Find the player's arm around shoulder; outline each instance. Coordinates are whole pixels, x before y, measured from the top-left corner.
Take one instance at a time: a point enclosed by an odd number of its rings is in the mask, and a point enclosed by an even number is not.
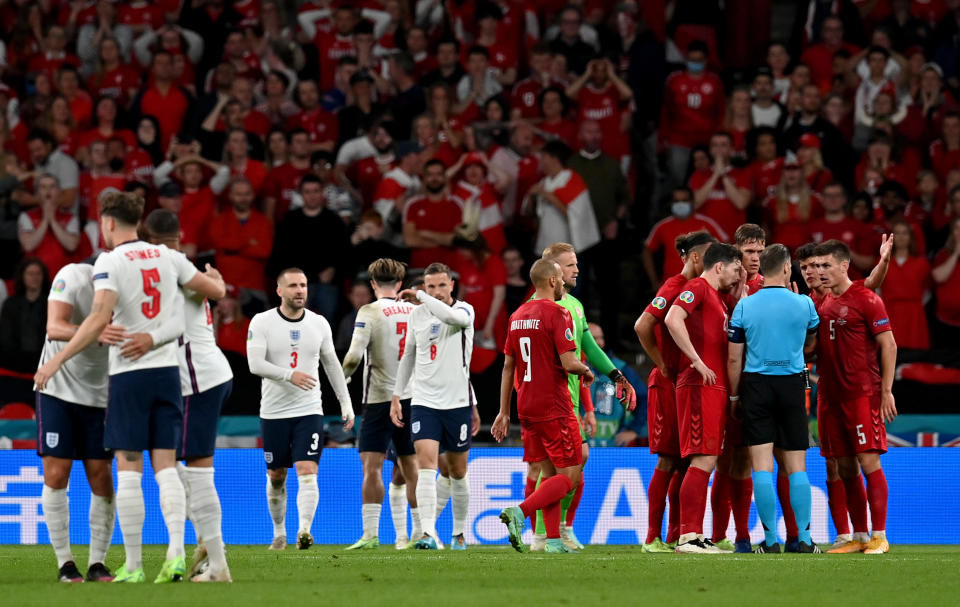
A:
[[[345,377],[351,377],[362,361],[364,353],[369,344],[374,325],[378,319],[373,303],[363,306],[358,310],[350,345],[343,361],[343,371]]]
[[[178,283],[203,297],[213,300],[222,299],[226,294],[225,283],[220,273],[210,263],[206,264],[204,272],[200,272],[183,253],[170,249],[166,249],[171,255],[178,274]]]

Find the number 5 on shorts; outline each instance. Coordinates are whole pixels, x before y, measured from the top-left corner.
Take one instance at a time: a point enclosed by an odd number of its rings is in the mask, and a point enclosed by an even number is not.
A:
[[[858,445],[862,445],[866,444],[866,437],[862,430],[863,424],[859,424],[856,426],[856,430],[858,438]]]

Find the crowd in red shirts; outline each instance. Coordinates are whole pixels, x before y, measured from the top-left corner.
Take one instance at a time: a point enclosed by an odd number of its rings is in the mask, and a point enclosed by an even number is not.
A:
[[[960,0],[797,2],[793,33],[779,42],[771,37],[771,3],[761,0],[483,0],[280,0],[12,1],[0,4],[0,203],[0,277],[9,296],[22,281],[21,260],[39,259],[50,278],[65,264],[99,252],[98,197],[113,188],[140,191],[148,207],[173,209],[181,219],[184,250],[198,262],[211,261],[223,272],[232,297],[220,314],[223,346],[242,352],[243,320],[271,303],[272,278],[282,267],[301,266],[309,273],[311,306],[335,321],[350,314],[353,285],[371,260],[393,256],[418,267],[442,259],[462,276],[459,295],[475,306],[482,347],[502,348],[504,320],[517,303],[518,272],[506,270],[500,254],[533,260],[535,243],[565,240],[579,246],[581,294],[615,347],[641,305],[622,300],[621,285],[650,292],[679,266],[672,242],[678,234],[703,228],[726,240],[745,220],[762,224],[772,240],[792,246],[839,237],[855,250],[854,273],[870,269],[882,232],[896,233],[897,251],[882,296],[911,329],[912,348],[929,348],[938,335],[960,335],[960,106],[957,102]],[[620,262],[642,254],[646,276],[626,276]]]

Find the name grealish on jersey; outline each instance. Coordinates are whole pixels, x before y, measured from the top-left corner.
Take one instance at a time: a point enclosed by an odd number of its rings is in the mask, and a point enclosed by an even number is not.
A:
[[[66,362],[57,374],[49,379],[43,393],[71,403],[104,409],[107,404],[108,372],[108,359],[110,349],[95,342]],[[72,306],[71,324],[80,325],[90,313],[94,294],[93,278],[94,266],[80,263],[63,266],[54,278],[48,300],[61,302]],[[51,359],[65,347],[68,342],[54,340],[47,335],[40,360],[40,367]]]
[[[217,345],[214,333],[212,312],[208,300],[185,287],[179,295],[183,303],[184,332],[178,340],[178,358],[180,370],[182,396],[189,396],[205,392],[232,379],[233,375],[229,363],[223,353]]]
[[[407,346],[410,318],[415,305],[391,298],[382,298],[360,308],[357,315],[350,347],[344,359],[344,374],[351,376],[362,359],[365,365],[363,379],[363,404],[389,402],[392,397],[399,365]],[[409,382],[399,394],[402,399],[411,398],[412,391]]]
[[[411,315],[405,350],[400,362],[394,394],[400,396],[412,375],[413,381],[412,405],[447,410],[473,405],[473,397],[469,377],[474,335],[474,309],[469,303],[456,300],[450,306],[422,291],[417,291],[417,297],[421,304],[415,307]]]
[[[335,352],[330,325],[324,317],[305,309],[299,319],[285,317],[278,307],[253,316],[249,326],[247,345],[247,355],[250,371],[262,378],[260,416],[264,419],[283,419],[323,413],[320,383],[306,391],[289,382],[295,372],[301,372],[316,378],[321,363],[340,404],[342,416],[350,420],[354,415],[352,405],[341,366]]]

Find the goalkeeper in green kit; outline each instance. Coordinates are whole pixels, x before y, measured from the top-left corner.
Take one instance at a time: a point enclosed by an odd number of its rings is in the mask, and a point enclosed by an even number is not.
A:
[[[576,253],[572,245],[565,243],[553,243],[542,252],[542,259],[555,261],[561,268],[566,294],[557,303],[568,310],[572,316],[577,356],[586,358],[593,367],[617,384],[617,397],[630,412],[636,407],[636,391],[598,345],[589,331],[582,303],[568,292],[575,287],[579,272]],[[582,467],[586,463],[589,453],[588,434],[592,436],[596,429],[596,419],[591,408],[580,418],[580,376],[569,374],[568,385],[575,413],[580,423],[582,444]],[[575,490],[566,496],[561,505],[561,537],[569,549],[580,550],[584,548],[573,532],[573,523],[583,490],[583,480]],[[536,516],[534,540],[531,546],[532,551],[544,550],[546,541],[542,512],[538,511]],[[539,482],[540,472],[538,464],[530,463],[528,467],[528,475],[525,490],[525,499],[535,490]]]

